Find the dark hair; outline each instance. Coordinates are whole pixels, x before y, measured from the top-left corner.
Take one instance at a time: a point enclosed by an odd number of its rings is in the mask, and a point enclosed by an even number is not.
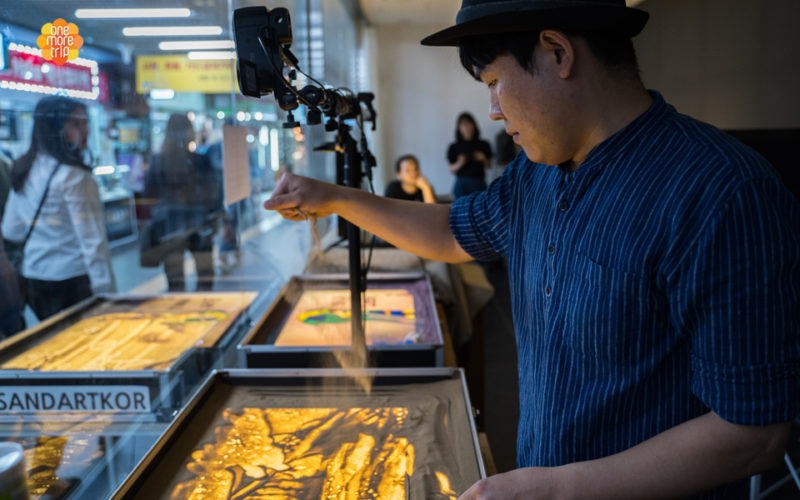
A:
[[[192,124],[188,117],[185,113],[175,113],[170,115],[165,128],[165,137],[162,146],[161,155],[167,160],[175,159],[188,156],[188,148],[189,144],[194,138],[194,129]],[[172,163],[168,160],[167,166]]]
[[[417,166],[418,170],[419,168],[419,161],[417,157],[413,155],[409,154],[407,154],[398,158],[395,165],[396,173],[399,173],[401,168],[401,164],[403,161],[410,160],[414,162]]]
[[[34,110],[34,121],[31,144],[27,152],[17,159],[14,163],[11,174],[11,180],[13,189],[18,192],[22,191],[36,156],[41,152],[48,154],[56,159],[59,163],[87,168],[90,167],[84,163],[82,151],[69,144],[64,137],[63,132],[64,124],[73,112],[77,110],[86,111],[86,105],[76,100],[62,96],[48,96],[40,99]]]
[[[456,138],[456,142],[463,142],[467,140],[461,134],[459,126],[462,120],[467,120],[472,124],[474,131],[474,135],[471,140],[476,140],[480,138],[480,131],[478,127],[477,123],[473,116],[468,112],[462,112],[458,117],[456,124],[456,129],[455,134]]]
[[[470,75],[479,81],[479,76],[473,69],[483,70],[499,56],[503,54],[511,54],[523,69],[530,72],[535,69],[534,50],[538,42],[540,31],[514,33],[485,35],[463,38],[459,43],[459,54],[462,65]],[[638,75],[639,67],[631,38],[621,34],[605,32],[585,32],[581,33],[565,31],[567,35],[583,37],[593,55],[600,63],[611,69],[634,72]]]

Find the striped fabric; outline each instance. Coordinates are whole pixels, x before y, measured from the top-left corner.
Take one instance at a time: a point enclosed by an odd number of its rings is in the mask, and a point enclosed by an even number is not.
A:
[[[595,148],[580,168],[570,174],[555,167],[531,163],[521,153],[488,190],[456,201],[450,212],[450,226],[461,246],[476,259],[508,258],[519,361],[520,408],[518,466],[552,466],[606,456],[628,448],[682,422],[712,410],[733,423],[758,425],[792,420],[800,410],[800,340],[800,205],[761,156],[715,128],[678,113],[653,91],[654,105],[628,126]]]

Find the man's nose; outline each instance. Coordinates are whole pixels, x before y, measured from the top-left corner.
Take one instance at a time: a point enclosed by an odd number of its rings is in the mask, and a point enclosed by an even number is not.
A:
[[[490,97],[489,116],[491,120],[503,120],[504,118],[498,99],[494,92],[490,92]]]

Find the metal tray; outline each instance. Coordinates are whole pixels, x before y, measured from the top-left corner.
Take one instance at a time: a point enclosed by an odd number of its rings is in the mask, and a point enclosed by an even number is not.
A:
[[[64,349],[64,357],[60,360],[47,358],[49,352],[36,354],[31,363],[47,369],[25,369],[26,360],[19,356],[32,355],[36,348],[45,342],[57,340],[59,334],[82,321],[102,323],[109,336],[119,334],[119,324],[104,318],[123,317],[133,321],[152,305],[154,313],[167,314],[171,305],[201,300],[212,295],[230,300],[238,294],[169,294],[153,296],[135,296],[113,295],[92,297],[48,319],[36,326],[0,343],[0,383],[5,390],[0,396],[0,421],[14,421],[36,413],[38,420],[84,419],[87,412],[112,414],[122,420],[168,420],[181,405],[185,396],[210,370],[221,353],[220,345],[230,343],[236,332],[246,329],[246,305],[230,313],[218,312],[219,322],[208,330],[209,334],[197,337],[200,341],[176,353],[175,358],[161,357],[151,367],[128,369],[111,369],[77,369],[69,359],[89,344],[72,340]],[[160,356],[161,342],[156,332],[152,344],[155,355]],[[180,312],[188,325],[192,320],[191,313],[186,309]],[[252,300],[254,294],[246,294],[241,300]],[[156,322],[153,328],[157,333],[160,325]],[[95,359],[85,354],[85,358],[91,362]],[[58,369],[58,362],[68,368]],[[211,310],[203,314],[218,314]],[[116,364],[124,366],[125,359]]]
[[[390,487],[391,497],[418,498],[455,498],[485,473],[462,370],[451,368],[383,369],[229,370],[214,372],[113,496],[112,500],[137,499],[185,498],[199,486],[217,490],[215,498],[248,496],[246,492],[265,495],[282,493],[287,498],[322,498],[320,491],[329,491],[342,481],[356,486],[359,492],[381,490],[374,483]],[[371,380],[369,396],[364,389],[363,380]],[[401,415],[397,420],[385,419],[386,415]]]
[[[311,345],[297,346],[275,345],[291,314],[304,292],[311,290],[330,290],[345,291],[349,290],[348,276],[343,274],[307,275],[292,277],[254,327],[239,345],[239,366],[251,368],[319,368],[340,367],[340,354],[350,349],[349,345]],[[415,341],[407,343],[369,343],[371,322],[367,321],[367,366],[380,367],[422,367],[443,366],[443,342],[430,280],[424,273],[371,273],[368,277],[367,295],[372,290],[400,289],[408,291],[413,297],[415,317],[413,321],[416,335]],[[349,329],[349,321],[342,326]]]

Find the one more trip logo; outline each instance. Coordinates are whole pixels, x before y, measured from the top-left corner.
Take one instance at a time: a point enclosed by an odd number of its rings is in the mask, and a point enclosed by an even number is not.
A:
[[[41,30],[41,34],[37,39],[37,45],[41,48],[43,58],[57,65],[63,65],[68,61],[77,59],[80,47],[83,45],[83,39],[79,34],[79,29],[75,23],[68,23],[63,19],[59,18],[51,23],[46,23]]]

